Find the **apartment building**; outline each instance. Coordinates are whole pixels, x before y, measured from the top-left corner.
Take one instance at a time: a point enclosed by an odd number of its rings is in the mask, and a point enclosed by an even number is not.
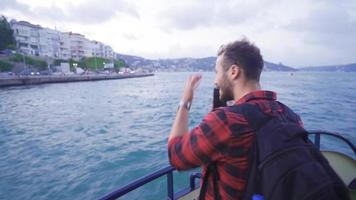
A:
[[[109,59],[113,59],[115,55],[115,54],[111,46],[109,46],[97,41],[91,41],[92,51],[92,56],[108,58]]]
[[[95,57],[104,57],[104,46],[106,46],[102,43],[98,41],[93,41],[91,42],[92,50],[92,56]]]
[[[40,54],[39,39],[39,30],[43,28],[42,27],[38,25],[34,25],[28,22],[24,21],[20,21],[18,22],[14,20],[10,20],[10,24],[14,32],[14,36],[17,44],[17,48],[23,53],[24,53],[28,55],[39,56]]]
[[[112,48],[110,46],[106,45],[104,46],[103,55],[104,53],[103,57],[108,58],[109,58],[113,59],[114,57],[114,52]]]
[[[48,28],[44,28],[39,25],[34,25],[30,23],[25,21],[21,21],[11,20],[10,23],[11,26],[14,31],[14,35],[17,45],[18,50],[23,53],[28,55],[37,56],[47,57],[59,59],[70,59],[79,60],[84,57],[102,57],[112,59],[114,58],[114,53],[111,47],[100,42],[96,41],[92,41],[88,39],[83,35],[78,33],[66,32],[62,32]]]
[[[70,36],[69,33],[61,32],[60,33],[60,44],[59,57],[66,60],[71,58],[70,40]]]
[[[38,38],[39,44],[39,55],[43,57],[49,57],[56,58],[60,58],[60,34],[58,31],[47,28],[43,28],[39,30],[39,40]]]
[[[68,35],[69,33],[70,49],[71,58],[78,60],[84,57],[91,57],[92,55],[91,42],[83,35],[76,33],[69,32]]]

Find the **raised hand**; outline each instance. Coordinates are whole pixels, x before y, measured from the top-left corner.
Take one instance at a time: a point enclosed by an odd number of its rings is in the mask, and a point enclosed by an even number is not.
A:
[[[199,86],[200,81],[202,77],[202,75],[200,74],[197,74],[189,76],[187,80],[186,79],[185,87],[183,93],[183,95],[182,100],[186,102],[192,102],[194,94],[194,90]]]

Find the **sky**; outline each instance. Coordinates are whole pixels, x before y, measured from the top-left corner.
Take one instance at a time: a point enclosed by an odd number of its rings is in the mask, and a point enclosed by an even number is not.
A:
[[[65,32],[70,31],[83,34],[90,40],[96,40],[111,46],[118,53],[140,56],[151,59],[188,57],[197,58],[215,56],[220,45],[236,40],[247,38],[261,49],[264,60],[276,63],[282,63],[289,66],[296,67],[356,63],[356,0],[227,0],[223,1],[215,0],[0,0],[0,15],[4,15],[10,19],[23,20],[46,27]]]

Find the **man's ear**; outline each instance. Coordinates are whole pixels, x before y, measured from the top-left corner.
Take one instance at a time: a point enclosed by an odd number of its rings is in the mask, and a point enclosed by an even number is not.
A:
[[[241,70],[241,69],[238,65],[234,64],[230,67],[230,73],[231,77],[233,80],[238,78],[240,76]]]

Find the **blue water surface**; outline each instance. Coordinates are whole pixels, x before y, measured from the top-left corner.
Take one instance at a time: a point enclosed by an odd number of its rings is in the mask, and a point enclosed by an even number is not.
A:
[[[185,79],[190,73],[158,73],[152,77],[104,81],[55,84],[4,88],[0,88],[0,199],[59,199],[63,200],[76,199],[96,199],[117,188],[137,178],[168,165],[168,161],[166,149],[168,136],[182,92]],[[265,72],[262,76],[262,85],[264,89],[277,91],[278,99],[289,106],[302,117],[305,127],[310,130],[319,129],[338,132],[356,144],[356,73],[301,73]],[[203,79],[196,93],[190,114],[190,128],[195,127],[211,109],[214,73],[203,73]],[[121,199],[165,199],[167,194],[165,176],[136,191],[130,193]],[[344,145],[334,139],[322,139],[323,148],[334,149],[352,155],[351,151]],[[175,191],[189,184],[188,173],[174,173]]]

